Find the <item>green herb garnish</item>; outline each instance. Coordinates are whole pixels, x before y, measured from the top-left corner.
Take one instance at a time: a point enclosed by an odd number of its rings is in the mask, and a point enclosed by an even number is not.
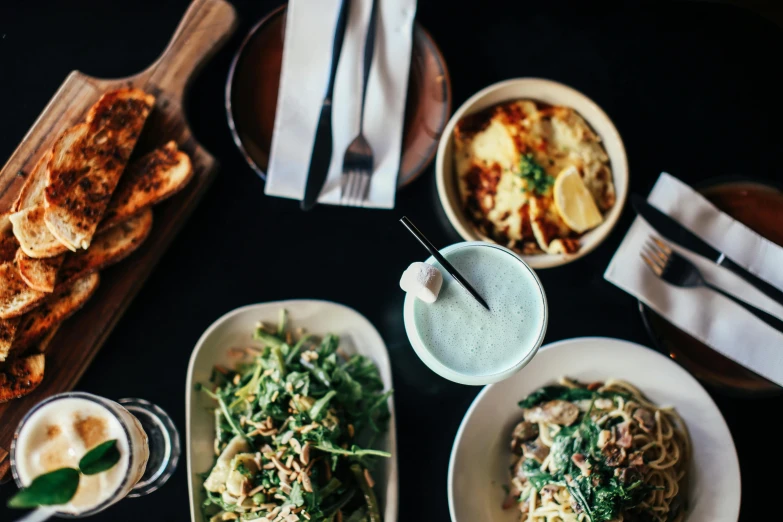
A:
[[[36,477],[29,486],[21,490],[8,501],[8,507],[22,509],[65,504],[75,495],[79,482],[79,471],[72,468],[62,468]]]
[[[536,162],[532,153],[528,153],[521,156],[519,176],[526,181],[526,192],[534,192],[541,196],[545,194],[554,183],[555,178],[547,174],[542,166]]]
[[[67,468],[61,468],[36,477],[29,486],[21,490],[8,501],[8,507],[15,508],[31,508],[42,506],[62,505],[70,501],[77,492],[81,474],[92,475],[105,471],[113,467],[120,460],[120,454],[117,448],[117,440],[113,439],[98,445],[86,453],[79,462],[79,469]]]
[[[85,454],[79,462],[79,468],[82,474],[87,475],[93,475],[107,470],[113,467],[120,459],[120,454],[117,445],[117,439],[104,442],[95,447]]]

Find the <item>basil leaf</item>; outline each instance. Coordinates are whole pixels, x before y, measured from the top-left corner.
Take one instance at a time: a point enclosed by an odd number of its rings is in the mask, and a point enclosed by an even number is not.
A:
[[[80,475],[78,470],[71,468],[60,468],[35,478],[30,485],[20,491],[8,501],[8,507],[15,508],[33,508],[39,506],[48,506],[65,504],[72,499],[78,488]]]
[[[79,468],[82,473],[86,475],[93,475],[107,470],[113,467],[119,461],[120,457],[116,439],[112,439],[98,445],[85,454],[79,462]]]

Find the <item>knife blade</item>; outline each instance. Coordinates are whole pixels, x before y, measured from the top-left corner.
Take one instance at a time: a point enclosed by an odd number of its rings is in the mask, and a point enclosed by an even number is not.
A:
[[[346,29],[350,0],[342,0],[335,28],[330,71],[326,92],[321,109],[311,156],[304,197],[301,203],[302,210],[310,210],[316,203],[319,195],[327,177],[332,155],[332,100],[337,69],[342,48]]]
[[[640,216],[659,233],[668,239],[702,256],[731,271],[780,304],[783,304],[783,292],[774,286],[753,274],[732,260],[674,219],[647,202],[643,197],[633,193],[631,197],[631,204],[636,213]]]

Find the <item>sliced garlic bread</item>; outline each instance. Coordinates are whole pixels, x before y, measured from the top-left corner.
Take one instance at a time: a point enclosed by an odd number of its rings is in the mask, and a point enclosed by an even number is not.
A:
[[[31,392],[41,383],[43,379],[45,363],[44,362],[45,356],[42,354],[36,354],[16,359],[0,367],[0,403],[25,396]]]
[[[152,210],[148,208],[138,215],[107,230],[98,234],[88,250],[68,255],[60,270],[58,278],[64,284],[90,273],[95,272],[122,260],[139,247],[148,236],[152,228],[153,216]]]
[[[177,144],[172,141],[161,148],[155,150],[130,164],[121,179],[98,230],[104,230],[126,220],[144,209],[156,204],[173,195],[183,188],[192,178],[192,166],[189,156],[178,149]]]
[[[71,128],[58,139],[52,150],[52,157],[47,168],[47,183],[44,193],[45,211],[44,220],[48,229],[55,237],[72,250],[88,248],[155,101],[155,97],[138,89],[121,89],[104,94],[88,113],[86,123]]]
[[[59,323],[45,333],[39,340],[28,347],[28,351],[36,353],[46,353],[51,345],[54,338],[59,330],[60,326]]]
[[[109,229],[97,234],[88,250],[47,258],[38,259],[29,257],[20,249],[16,256],[16,265],[21,277],[31,288],[43,292],[51,293],[57,284],[65,284],[88,273],[93,272],[120,261],[136,249],[148,236],[152,227],[152,210],[148,208],[137,215]]]
[[[104,220],[99,224],[98,233],[128,219],[146,208],[168,198],[183,188],[192,177],[192,167],[190,159],[184,152],[178,150],[175,143],[171,142],[164,147],[157,149],[133,162],[123,176],[106,211]],[[44,209],[37,207],[21,209],[9,217],[13,227],[13,232],[25,254],[29,257],[39,259],[53,257],[69,251],[49,230],[44,223]]]
[[[27,178],[17,198],[11,208],[12,212],[17,212],[43,203],[43,195],[47,180],[47,166],[51,158],[51,151],[47,151],[40,158]]]
[[[21,317],[17,317],[9,319],[0,319],[0,363],[6,360],[12,347],[14,341]]]
[[[47,228],[44,220],[45,210],[43,206],[29,207],[13,214],[9,217],[13,228],[13,233],[24,253],[33,258],[47,258],[56,256],[68,251],[64,244],[59,241]]]
[[[13,235],[9,212],[4,214],[0,214],[0,263],[11,261],[15,255],[14,249],[18,249],[18,243]]]
[[[44,337],[47,332],[61,323],[82,307],[98,287],[99,277],[97,273],[92,273],[81,278],[51,294],[42,304],[24,316],[19,326],[12,346],[12,350],[21,352],[31,346],[37,341]]]
[[[20,276],[25,282],[29,286],[35,290],[48,293],[53,292],[57,281],[57,277],[61,267],[66,259],[66,255],[64,254],[49,258],[40,258],[40,259],[29,257],[20,247],[15,256],[16,266]]]
[[[48,294],[30,288],[27,284],[21,277],[13,261],[7,261],[0,264],[0,319],[7,319],[19,316],[32,309],[38,305]]]

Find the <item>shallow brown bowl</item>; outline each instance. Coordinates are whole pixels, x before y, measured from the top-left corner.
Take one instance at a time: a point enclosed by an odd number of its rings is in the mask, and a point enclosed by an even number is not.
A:
[[[270,13],[254,26],[239,49],[230,68],[225,96],[228,121],[236,144],[253,170],[265,180],[271,145],[281,69],[286,13],[284,5]],[[397,187],[402,187],[420,175],[433,159],[437,146],[451,110],[451,83],[444,59],[429,33],[416,22],[413,32],[413,43],[404,128],[402,157]]]
[[[778,395],[783,393],[783,388],[722,355],[673,325],[639,301],[640,311],[645,325],[657,348],[678,362],[702,382],[719,391],[733,395],[756,396]],[[698,190],[722,211],[736,219],[756,232],[779,245],[783,245],[783,232],[778,225],[783,222],[783,191],[767,184],[744,180],[711,182]]]

